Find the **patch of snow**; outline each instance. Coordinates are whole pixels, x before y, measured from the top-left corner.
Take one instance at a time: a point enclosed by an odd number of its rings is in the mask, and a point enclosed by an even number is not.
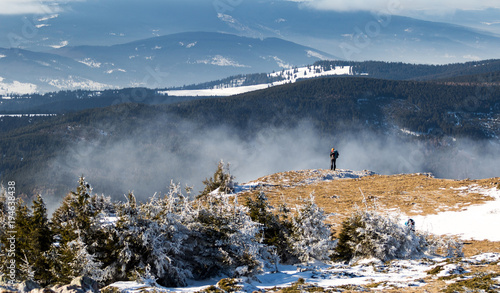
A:
[[[116,69],[107,70],[106,72],[107,74],[111,74],[115,72],[123,72],[123,73],[127,72],[127,71],[123,69],[118,68]]]
[[[215,55],[209,59],[201,60],[196,61],[196,63],[201,64],[213,65],[225,67],[227,66],[232,67],[242,67],[249,68],[250,66],[240,64],[230,59],[220,55]]]
[[[415,137],[419,137],[423,134],[421,133],[420,133],[408,130],[409,129],[402,128],[404,129],[400,129],[400,131],[408,135],[417,136]]]
[[[185,44],[184,42],[179,42],[179,45],[182,47],[191,48],[197,45],[197,41],[190,43],[186,45]]]
[[[238,22],[231,16],[226,14],[220,13],[218,13],[217,17],[222,21],[232,24],[234,24]]]
[[[492,229],[491,223],[498,223],[500,220],[500,190],[496,188],[485,189],[476,186],[468,189],[468,193],[479,193],[494,198],[494,201],[489,201],[483,204],[470,206],[465,208],[461,211],[456,212],[452,211],[442,212],[436,215],[418,216],[412,217],[416,222],[416,229],[429,232],[433,234],[442,235],[456,235],[465,240],[473,239],[478,240],[500,241],[500,229]]]
[[[482,22],[480,23],[488,26],[499,24],[500,24],[500,21],[496,21],[492,22]]]
[[[307,57],[312,57],[317,58],[321,60],[329,60],[329,58],[317,52],[310,50],[305,51],[307,52]]]
[[[43,66],[49,67],[52,66],[48,63],[41,61],[37,61],[35,62]]]
[[[290,69],[293,67],[290,64],[286,63],[282,60],[276,56],[272,56],[273,59],[275,60],[279,67],[286,69]]]
[[[19,117],[17,118],[26,117],[48,117],[57,116],[57,114],[0,114],[0,118],[7,117]]]
[[[61,42],[57,45],[51,45],[49,46],[55,49],[58,49],[66,46],[70,43],[67,41],[63,41]]]
[[[228,88],[208,89],[192,90],[176,90],[158,91],[158,94],[167,94],[170,96],[230,96],[244,93],[264,89],[271,86],[268,84],[259,84],[261,85],[245,86],[236,87]]]
[[[79,62],[88,66],[92,68],[100,68],[102,64],[102,63],[96,61],[90,58],[86,58],[84,59],[77,62]]]
[[[9,83],[8,82],[4,82],[4,78],[0,77],[0,95],[21,94],[31,94],[36,92],[38,87],[34,84],[30,83],[22,83],[18,81],[13,81]]]
[[[112,86],[93,81],[88,79],[70,76],[66,79],[47,79],[41,78],[40,81],[50,84],[52,86],[57,88],[61,90],[74,89],[102,90],[108,88],[112,88]]]
[[[295,82],[299,79],[309,78],[313,78],[325,76],[342,75],[352,75],[352,66],[336,66],[329,69],[325,70],[320,66],[306,66],[308,67],[303,67],[291,69],[284,70],[269,74],[270,77],[283,77],[288,81]]]
[[[42,22],[52,19],[56,18],[60,15],[58,14],[52,14],[54,15],[47,16],[37,19],[38,22]]]

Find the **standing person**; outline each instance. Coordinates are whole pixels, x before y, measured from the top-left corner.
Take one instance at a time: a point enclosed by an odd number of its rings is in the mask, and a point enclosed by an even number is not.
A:
[[[336,168],[336,160],[339,156],[339,152],[333,148],[331,148],[330,156],[331,162],[331,170],[335,170]]]

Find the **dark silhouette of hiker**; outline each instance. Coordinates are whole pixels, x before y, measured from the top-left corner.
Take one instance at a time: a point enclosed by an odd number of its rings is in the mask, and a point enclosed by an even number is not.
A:
[[[331,148],[330,156],[331,162],[331,170],[335,170],[336,168],[336,161],[339,156],[339,152],[333,148]]]

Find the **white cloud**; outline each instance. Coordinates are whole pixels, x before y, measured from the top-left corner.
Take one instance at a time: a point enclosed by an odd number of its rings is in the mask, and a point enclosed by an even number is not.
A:
[[[18,14],[38,14],[42,15],[47,14],[51,14],[59,12],[62,10],[59,4],[65,4],[72,1],[81,1],[79,0],[69,0],[64,1],[54,0],[0,0],[0,15],[5,14],[3,15],[9,14],[13,15]]]
[[[500,8],[500,4],[498,0],[478,0],[474,1],[452,0],[421,0],[417,1],[401,0],[351,0],[347,1],[343,0],[290,0],[296,2],[301,2],[305,5],[316,9],[325,10],[348,11],[364,10],[394,13],[402,13],[414,11],[432,11],[438,13],[454,12],[456,10],[478,10],[490,8]]]

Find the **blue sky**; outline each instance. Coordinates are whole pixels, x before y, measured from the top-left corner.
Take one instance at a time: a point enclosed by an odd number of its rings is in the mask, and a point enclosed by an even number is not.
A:
[[[482,10],[492,8],[500,8],[500,1],[496,0],[475,0],[473,1],[453,0],[372,0],[289,0],[287,1],[299,2],[306,6],[321,10],[350,11],[365,10],[372,11],[389,12],[393,14],[413,15],[418,14],[452,14],[459,10]]]
[[[476,0],[472,1],[454,0],[420,0],[416,1],[404,0],[324,0],[289,0],[287,1],[301,2],[305,5],[318,9],[322,9],[341,11],[363,10],[380,11],[394,11],[394,14],[413,14],[418,12],[429,13],[438,13],[443,14],[452,13],[457,10],[478,10],[490,8],[500,8],[500,1],[496,0]],[[63,6],[76,1],[86,1],[84,0],[0,0],[0,14],[43,14],[59,12],[63,10]],[[254,0],[205,0],[208,1],[221,1],[229,3],[244,1],[256,1]],[[148,0],[135,0],[147,5]],[[188,2],[194,0],[184,0]],[[168,2],[173,0],[164,0]]]

